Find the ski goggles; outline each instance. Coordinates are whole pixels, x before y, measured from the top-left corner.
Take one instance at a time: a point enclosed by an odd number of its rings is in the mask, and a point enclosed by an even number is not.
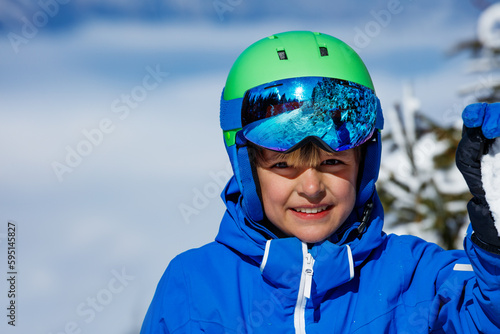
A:
[[[342,151],[358,146],[370,139],[376,128],[377,115],[380,109],[379,101],[373,90],[359,84],[344,80],[321,77],[301,77],[280,80],[255,87],[247,91],[243,97],[241,119],[243,128],[241,134],[245,139],[264,148],[281,152],[291,151],[299,146],[307,139],[315,140],[324,143],[333,151]]]

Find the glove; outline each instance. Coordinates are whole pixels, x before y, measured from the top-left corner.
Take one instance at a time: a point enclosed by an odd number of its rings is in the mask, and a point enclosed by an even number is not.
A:
[[[489,205],[486,199],[488,197],[485,192],[483,185],[483,177],[481,167],[483,158],[491,148],[496,138],[500,136],[500,103],[489,104],[485,103],[478,103],[467,106],[463,112],[462,116],[464,123],[462,138],[458,146],[456,156],[456,163],[458,168],[463,175],[468,186],[473,196],[467,206],[468,211],[474,233],[471,239],[480,247],[488,251],[500,254],[500,237]]]

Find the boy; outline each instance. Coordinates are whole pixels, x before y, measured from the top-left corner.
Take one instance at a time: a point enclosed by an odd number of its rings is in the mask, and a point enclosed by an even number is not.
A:
[[[235,174],[222,193],[227,209],[215,241],[201,248],[185,252],[172,260],[160,282],[143,324],[141,333],[332,333],[500,333],[500,238],[482,185],[481,160],[486,148],[496,149],[492,139],[500,135],[500,105],[473,104],[464,111],[464,136],[457,152],[457,162],[474,196],[468,206],[472,225],[465,240],[465,251],[443,251],[440,247],[412,236],[387,235],[382,232],[383,212],[375,187],[381,156],[382,111],[367,69],[357,54],[346,44],[328,35],[308,32],[289,32],[271,36],[255,43],[241,54],[230,71],[221,101],[221,121],[227,151]]]

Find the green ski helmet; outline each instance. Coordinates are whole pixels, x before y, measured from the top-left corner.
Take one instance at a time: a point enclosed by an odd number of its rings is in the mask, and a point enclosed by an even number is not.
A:
[[[243,196],[243,207],[248,217],[257,222],[262,220],[264,216],[255,169],[250,162],[246,145],[248,141],[265,148],[282,152],[289,152],[312,140],[325,150],[336,151],[348,149],[362,144],[370,139],[379,137],[378,130],[383,128],[383,117],[368,70],[356,52],[345,43],[334,37],[320,33],[304,31],[292,31],[269,36],[251,45],[237,58],[228,75],[221,99],[220,120],[226,147],[238,185]],[[378,174],[378,165],[373,175],[361,182],[357,200],[362,206],[374,192],[374,183]],[[380,137],[375,154],[375,163],[379,165],[380,153]]]

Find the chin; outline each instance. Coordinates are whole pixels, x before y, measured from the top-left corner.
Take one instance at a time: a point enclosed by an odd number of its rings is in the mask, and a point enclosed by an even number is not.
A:
[[[321,242],[329,238],[331,234],[332,233],[301,233],[303,234],[298,234],[295,236],[303,242],[313,244],[311,243],[316,243]]]

